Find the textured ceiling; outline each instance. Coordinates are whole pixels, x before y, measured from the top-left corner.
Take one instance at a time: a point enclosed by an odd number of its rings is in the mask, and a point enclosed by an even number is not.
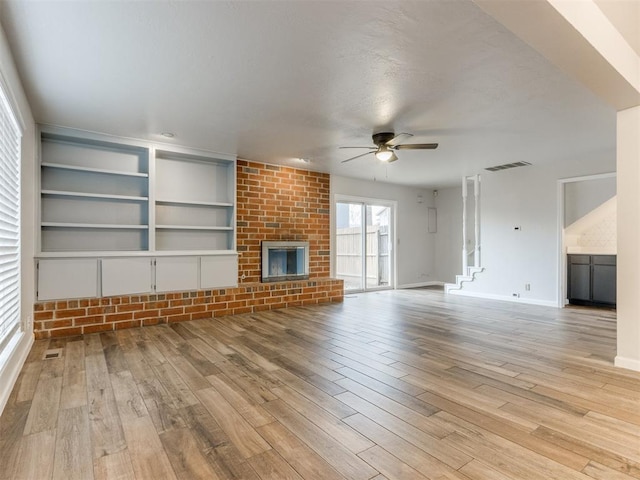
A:
[[[221,1],[87,2],[6,0],[2,3],[1,18],[37,121],[130,137],[166,141],[159,132],[174,131],[176,144],[234,154],[249,160],[294,165],[293,157],[311,160],[305,167],[350,176],[413,185],[440,187],[458,183],[459,177],[480,172],[484,167],[517,161],[539,164],[591,157],[612,158],[615,154],[615,110],[564,74],[468,0],[416,1]],[[437,151],[399,151],[400,160],[387,166],[368,156],[342,165],[340,161],[360,151],[338,150],[338,146],[370,144],[371,133],[383,130],[414,133],[408,142],[440,142]]]

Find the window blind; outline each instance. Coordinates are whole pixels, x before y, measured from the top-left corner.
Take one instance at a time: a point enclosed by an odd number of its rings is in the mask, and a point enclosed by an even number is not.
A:
[[[21,132],[5,91],[0,82],[0,351],[2,351],[13,335],[20,328],[20,157]]]

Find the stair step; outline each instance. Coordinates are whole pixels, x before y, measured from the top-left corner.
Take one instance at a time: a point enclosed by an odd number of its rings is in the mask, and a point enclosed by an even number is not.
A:
[[[474,281],[476,273],[480,273],[484,271],[484,267],[467,267],[467,275],[456,275],[456,283],[448,283],[444,285],[445,294],[453,290],[461,290],[464,282],[469,282]]]

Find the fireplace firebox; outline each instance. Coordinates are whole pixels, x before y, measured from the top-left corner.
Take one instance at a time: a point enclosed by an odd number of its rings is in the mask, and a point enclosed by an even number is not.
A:
[[[297,280],[309,279],[309,243],[298,241],[262,241],[262,282],[269,282]]]

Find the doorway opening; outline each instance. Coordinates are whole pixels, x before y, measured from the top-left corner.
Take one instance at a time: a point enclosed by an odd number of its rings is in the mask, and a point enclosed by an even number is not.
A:
[[[394,288],[395,283],[394,272],[393,248],[394,228],[394,206],[383,201],[372,200],[368,201],[346,200],[336,201],[335,216],[335,266],[336,278],[343,280],[345,292],[359,292]]]
[[[616,299],[616,173],[594,175],[558,180],[558,307],[562,308],[568,304],[615,307]]]

